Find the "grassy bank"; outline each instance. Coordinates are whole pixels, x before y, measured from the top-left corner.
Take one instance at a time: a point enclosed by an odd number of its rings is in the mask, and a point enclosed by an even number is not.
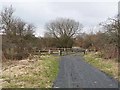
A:
[[[110,76],[113,77],[118,80],[119,79],[120,81],[120,76],[118,74],[118,62],[116,60],[110,59],[104,59],[99,57],[99,53],[95,53],[91,52],[89,53],[85,55],[84,54],[85,61],[94,66],[95,67],[96,67]]]
[[[48,55],[44,56],[40,56],[42,57],[35,56],[31,59],[29,59],[18,61],[12,61],[4,62],[3,65],[3,75],[2,80],[3,78],[2,84],[3,88],[48,88],[52,87],[53,82],[55,79],[57,75],[58,71],[58,60],[55,60],[59,58],[54,56]]]

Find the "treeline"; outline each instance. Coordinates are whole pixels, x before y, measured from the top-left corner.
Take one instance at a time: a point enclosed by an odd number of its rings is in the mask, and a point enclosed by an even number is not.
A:
[[[49,33],[48,31],[45,36],[46,36],[47,43],[43,44],[46,45],[50,45],[50,47],[57,46],[55,47],[59,47],[59,45],[56,45],[55,42],[55,40],[59,42],[56,42],[56,43],[62,45],[61,47],[66,48],[71,48],[72,46],[76,46],[80,47],[89,51],[93,51],[98,52],[100,53],[100,57],[102,57],[106,59],[116,58],[117,59],[120,54],[120,36],[120,23],[119,16],[116,16],[118,17],[108,19],[106,22],[103,22],[99,25],[102,29],[102,31],[100,31],[93,33],[88,34],[84,33],[77,33],[82,29],[82,25],[79,26],[77,22],[73,20],[73,21],[68,20],[70,19],[64,19],[64,21],[62,17],[62,19],[58,19],[49,23],[49,25],[47,25]],[[73,28],[72,30],[70,29]],[[70,33],[73,32],[75,33]],[[71,36],[72,35],[74,36]]]
[[[11,7],[5,8],[1,11],[0,16],[0,30],[2,33],[2,44],[3,58],[10,59],[16,59],[18,60],[26,58],[31,54],[34,54],[33,51],[43,49],[49,48],[47,49],[58,48],[72,48],[73,46],[77,46],[85,49],[92,50],[100,52],[101,57],[108,58],[115,58],[120,54],[119,52],[120,44],[119,46],[120,38],[120,21],[117,17],[113,19],[110,19],[99,25],[102,26],[103,30],[95,33],[93,34],[92,32],[91,34],[81,33],[81,31],[83,27],[83,25],[77,21],[73,20],[74,19],[59,18],[55,20],[51,21],[45,25],[46,32],[44,35],[44,37],[35,37],[34,33],[35,29],[35,26],[32,24],[27,23],[21,19],[17,17],[14,16],[14,10],[11,5]]]
[[[2,11],[1,10],[0,17],[0,24],[2,35],[1,33],[2,37],[2,49],[3,53],[2,53],[3,58],[10,59],[22,59],[28,57],[29,53],[30,53],[32,48],[35,44],[34,41],[36,38],[33,33],[34,33],[34,29],[35,29],[34,25],[32,24],[27,23],[18,17],[16,17],[12,14],[14,14],[14,10],[11,5],[11,7],[7,8],[3,8],[5,9]]]
[[[119,59],[117,59],[120,54],[120,21],[118,16],[115,18],[109,19],[105,22],[101,23],[100,26],[102,26],[102,31],[101,31],[94,33],[86,34],[84,33],[76,37],[75,45],[79,45],[77,46],[90,50],[94,51],[98,52],[96,51],[100,52],[100,56],[106,58],[106,59],[115,58],[118,60]]]

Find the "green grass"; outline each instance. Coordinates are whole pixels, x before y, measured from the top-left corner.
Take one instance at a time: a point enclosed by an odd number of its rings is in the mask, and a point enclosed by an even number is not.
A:
[[[43,56],[39,58],[37,57],[33,58],[35,59],[35,61],[31,63],[32,62],[30,62],[22,68],[20,68],[21,63],[16,65],[20,67],[14,67],[14,65],[12,65],[13,67],[13,69],[11,68],[12,73],[11,71],[10,73],[10,71],[6,69],[7,70],[3,71],[3,81],[4,81],[2,85],[4,89],[5,88],[51,88],[54,80],[55,80],[56,77],[58,72],[58,66],[59,64],[57,59],[59,58],[51,55],[45,55],[47,56]],[[9,65],[8,67],[10,67]]]
[[[85,55],[84,54],[85,61],[94,66],[95,67],[96,67],[110,76],[116,78],[114,79],[120,80],[120,78],[118,74],[118,64],[115,60],[107,59],[100,58],[99,55],[96,54],[91,52],[92,53],[89,53]]]

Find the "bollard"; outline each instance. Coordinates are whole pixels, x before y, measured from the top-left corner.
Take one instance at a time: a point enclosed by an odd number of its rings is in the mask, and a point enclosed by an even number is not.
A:
[[[58,52],[59,56],[63,55],[62,54],[62,51],[60,49]]]
[[[48,53],[51,54],[52,54],[52,50],[49,49]]]

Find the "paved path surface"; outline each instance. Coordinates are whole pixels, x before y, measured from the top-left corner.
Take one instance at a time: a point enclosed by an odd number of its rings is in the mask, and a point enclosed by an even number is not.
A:
[[[61,57],[60,66],[60,70],[57,78],[54,83],[53,87],[62,88],[118,88],[118,84],[117,81],[116,81],[112,79],[102,72],[90,65],[83,61],[83,59],[78,56],[68,55],[70,56],[63,56]]]

